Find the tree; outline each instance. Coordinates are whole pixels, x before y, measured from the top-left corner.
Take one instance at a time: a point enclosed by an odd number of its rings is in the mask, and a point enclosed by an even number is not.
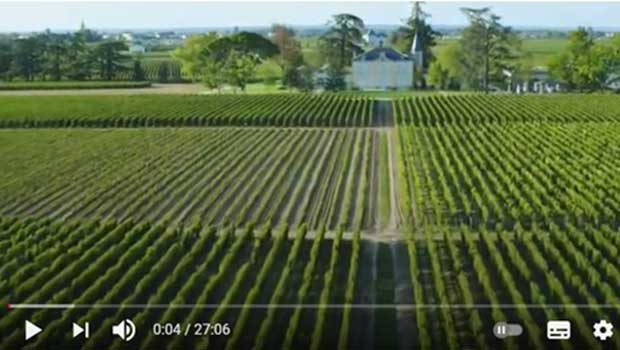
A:
[[[166,62],[161,62],[158,69],[158,82],[162,83],[166,83],[168,82],[169,74],[169,70],[168,63]]]
[[[489,8],[476,9],[464,8],[462,10],[470,24],[463,30],[460,42],[460,55],[466,82],[469,86],[481,89],[488,92],[491,79],[500,80],[504,69],[512,70],[512,66],[520,42],[509,27],[504,27],[500,22],[500,17],[491,12]]]
[[[256,75],[256,67],[261,61],[279,54],[278,47],[269,40],[256,33],[246,32],[238,32],[230,36],[220,37],[213,33],[207,35],[192,37],[185,42],[183,46],[175,51],[174,57],[182,62],[184,72],[194,79],[199,75],[206,86],[219,89],[225,82],[244,90],[246,85]]]
[[[328,24],[330,28],[321,38],[321,48],[329,63],[338,67],[339,69],[343,69],[351,64],[353,56],[363,52],[363,34],[365,31],[365,26],[363,20],[351,14],[336,14]]]
[[[300,66],[303,62],[303,57],[300,42],[295,37],[295,31],[292,29],[280,24],[274,24],[272,27],[271,41],[277,46],[279,53],[277,61],[280,66],[285,69],[289,66]]]
[[[145,74],[144,70],[142,66],[141,60],[142,59],[138,58],[134,60],[132,72],[132,80],[137,81],[144,81],[145,79]]]
[[[430,66],[428,72],[428,80],[430,84],[439,89],[447,89],[449,82],[449,71],[445,68],[442,65],[439,61],[434,61]]]
[[[68,47],[66,41],[62,37],[54,35],[50,35],[44,52],[45,72],[52,80],[57,81],[61,80],[66,70],[66,56],[68,52]]]
[[[182,71],[194,81],[198,79],[201,76],[209,58],[209,45],[219,38],[218,34],[213,32],[208,34],[192,35],[185,40],[182,46],[178,47],[173,53],[173,57],[181,63]]]
[[[36,75],[43,71],[43,64],[44,42],[37,36],[16,40],[15,44],[14,55],[11,72],[24,78],[23,79],[30,81],[34,80]]]
[[[11,80],[10,71],[14,55],[12,42],[8,41],[0,41],[0,79],[5,80]]]
[[[93,67],[93,57],[92,53],[88,48],[83,34],[81,31],[76,33],[71,37],[66,54],[67,63],[66,76],[71,80],[84,80],[90,78],[92,75]]]
[[[607,67],[605,74],[604,81],[605,87],[609,84],[616,83],[620,83],[620,34],[616,33],[610,41],[609,45],[603,46],[604,53],[602,55],[604,62],[604,66]]]
[[[312,91],[314,88],[314,81],[313,70],[307,65],[302,65],[298,66],[288,66],[284,72],[283,79],[283,85],[292,88],[296,88],[301,91],[306,92]]]
[[[121,41],[107,41],[97,45],[93,52],[94,58],[98,65],[100,77],[105,80],[112,80],[116,74],[124,69],[122,62],[129,58],[121,52],[128,50],[127,45]]]
[[[312,75],[311,69],[305,65],[300,42],[295,39],[295,31],[283,25],[275,24],[272,27],[272,34],[271,39],[278,48],[280,53],[277,58],[278,63],[282,69],[282,84],[288,87],[297,88],[303,91],[311,90],[313,85],[311,79],[308,82],[307,75],[309,70]]]
[[[444,89],[460,89],[464,75],[460,55],[460,47],[459,43],[451,43],[444,46],[438,53],[435,60],[431,65],[436,62],[441,65],[441,69],[447,73],[447,82],[445,82]],[[429,76],[430,74],[430,66],[429,68]]]
[[[435,31],[434,31],[427,21],[430,15],[422,10],[420,1],[414,2],[412,13],[406,21],[405,25],[400,27],[390,39],[392,43],[402,52],[409,52],[411,49],[415,35],[417,34],[417,39],[420,40],[424,58],[423,62],[423,66],[426,70],[434,59],[433,47],[436,45],[436,40],[441,34]]]
[[[223,70],[224,66],[224,63],[213,60],[208,60],[202,68],[201,74],[203,83],[210,89],[215,89],[220,90],[222,85],[226,82],[226,78]]]
[[[225,61],[230,57],[230,53],[233,52],[240,55],[251,55],[260,60],[263,60],[274,56],[279,53],[278,47],[271,41],[256,33],[242,31],[238,33],[217,39],[209,45],[209,54],[211,58],[220,61]]]
[[[225,81],[230,85],[238,87],[243,91],[244,91],[247,85],[253,78],[256,72],[257,59],[251,55],[241,53],[236,51],[231,51],[223,67],[224,77]]]
[[[256,78],[262,81],[268,85],[274,85],[282,78],[283,74],[283,70],[281,66],[273,59],[269,59],[264,61],[257,65],[256,72]]]
[[[555,56],[551,59],[550,66],[551,74],[557,78],[565,81],[570,89],[587,90],[595,90],[603,88],[620,73],[620,39],[613,40],[609,43],[601,44],[597,44],[594,39],[593,33],[585,28],[580,28],[577,30],[569,33],[567,47],[565,51]]]
[[[323,84],[324,89],[327,91],[331,91],[335,92],[344,90],[346,88],[345,73],[344,69],[337,66],[330,66],[327,71],[327,76]]]

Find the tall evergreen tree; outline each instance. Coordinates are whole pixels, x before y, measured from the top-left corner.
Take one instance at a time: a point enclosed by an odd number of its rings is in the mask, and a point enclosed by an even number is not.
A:
[[[158,82],[162,83],[166,83],[168,82],[169,74],[169,68],[167,62],[163,62],[159,65],[158,74]]]
[[[62,79],[67,67],[67,54],[69,50],[66,41],[61,36],[52,35],[48,38],[44,56],[45,62],[45,74],[49,76],[51,80],[58,81]]]
[[[413,5],[412,12],[404,25],[400,27],[396,33],[391,37],[391,41],[401,52],[410,52],[415,36],[419,41],[423,51],[423,66],[426,71],[430,65],[434,59],[433,48],[436,44],[436,41],[440,34],[432,29],[431,25],[427,21],[430,15],[421,8],[422,2],[416,1]]]
[[[37,36],[33,36],[25,39],[20,39],[15,42],[14,57],[12,63],[12,67],[11,71],[16,75],[21,76],[24,80],[31,81],[35,79],[35,77],[43,71],[44,55],[44,41]]]
[[[145,79],[145,73],[140,59],[139,58],[135,60],[134,59],[132,75],[132,80],[137,81],[144,81]]]
[[[71,80],[84,80],[90,78],[93,74],[93,56],[86,44],[85,36],[81,31],[76,33],[71,37],[67,52],[67,77]]]
[[[102,43],[101,43],[94,49],[93,54],[98,66],[100,77],[105,80],[112,80],[116,74],[124,70],[123,62],[129,57],[121,52],[128,50],[127,45],[121,41],[107,41]]]
[[[510,27],[503,26],[500,22],[501,17],[497,16],[488,8],[477,9],[467,8],[461,8],[470,23],[463,31],[460,41],[460,58],[466,75],[465,80],[471,88],[479,88],[488,92],[491,79],[500,80],[504,69],[513,70],[514,60],[517,56],[516,51],[520,42]]]
[[[321,38],[322,50],[325,55],[331,64],[337,66],[340,70],[351,64],[353,56],[363,52],[363,35],[365,31],[365,26],[363,20],[356,16],[344,13],[335,15],[329,23],[331,27]]]
[[[0,80],[11,80],[10,72],[11,66],[13,59],[14,55],[13,50],[13,42],[6,40],[8,41],[0,41]]]

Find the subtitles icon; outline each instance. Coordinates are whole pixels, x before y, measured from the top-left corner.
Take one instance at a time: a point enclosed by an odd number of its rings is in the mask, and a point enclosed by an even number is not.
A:
[[[570,321],[559,320],[547,321],[547,339],[552,340],[567,340],[571,338],[571,325]]]

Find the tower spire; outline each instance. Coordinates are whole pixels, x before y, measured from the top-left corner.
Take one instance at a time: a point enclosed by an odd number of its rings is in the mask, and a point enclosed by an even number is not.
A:
[[[418,67],[423,67],[423,46],[422,39],[420,36],[420,28],[424,20],[425,15],[421,8],[421,3],[422,2],[418,1],[413,2],[412,15],[412,19],[410,25],[413,32],[413,36],[411,48],[410,53],[414,60],[414,64]]]

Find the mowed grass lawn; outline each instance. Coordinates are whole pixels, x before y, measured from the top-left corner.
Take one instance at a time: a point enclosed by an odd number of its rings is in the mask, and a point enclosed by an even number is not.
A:
[[[569,40],[562,38],[554,38],[552,39],[529,39],[523,40],[522,47],[527,56],[525,59],[533,66],[548,66],[553,56],[565,50]]]

